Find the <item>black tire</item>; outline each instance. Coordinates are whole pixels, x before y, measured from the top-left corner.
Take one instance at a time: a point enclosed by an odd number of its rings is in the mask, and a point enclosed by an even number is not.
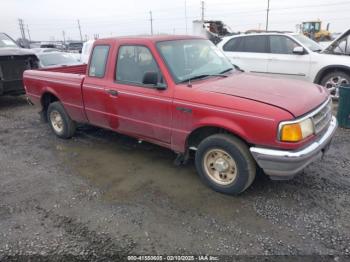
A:
[[[238,138],[228,134],[216,134],[206,138],[200,143],[196,152],[195,161],[197,171],[202,180],[212,189],[218,192],[226,194],[235,195],[243,192],[251,185],[255,178],[256,172],[256,164],[246,144]],[[232,158],[236,165],[237,172],[233,181],[228,184],[224,185],[216,183],[207,172],[205,167],[206,155],[214,149],[218,149],[228,154]]]
[[[320,85],[324,86],[329,89],[330,86],[327,86],[327,82],[329,82],[332,78],[336,78],[338,77],[347,81],[347,83],[350,83],[350,76],[348,73],[341,71],[340,71],[336,70],[338,71],[334,71],[327,74],[322,77]],[[338,91],[334,90],[332,92],[331,90],[331,95],[336,97],[337,96],[337,92]]]
[[[76,129],[76,125],[75,123],[69,116],[66,112],[63,106],[60,102],[54,102],[50,104],[49,105],[47,111],[47,118],[50,126],[53,131],[58,137],[67,139],[72,137],[74,134]],[[61,123],[60,128],[58,128],[54,127],[54,123],[53,116],[54,114],[58,114],[58,116],[62,119]]]

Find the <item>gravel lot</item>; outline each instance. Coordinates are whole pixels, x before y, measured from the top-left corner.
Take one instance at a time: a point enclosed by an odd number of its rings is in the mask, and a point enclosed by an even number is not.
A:
[[[288,255],[350,255],[350,130],[339,129],[328,154],[325,158],[307,168],[303,174],[290,181],[271,181],[263,176],[258,177],[251,188],[237,198],[216,193],[204,186],[198,178],[192,162],[182,167],[174,167],[173,162],[175,156],[171,151],[146,143],[139,144],[136,140],[109,131],[87,126],[80,127],[76,136],[69,140],[61,140],[52,133],[47,124],[40,122],[36,108],[28,105],[23,97],[0,97],[0,261],[15,255],[72,255],[71,260],[76,257],[93,260],[123,257],[128,254],[189,254]]]

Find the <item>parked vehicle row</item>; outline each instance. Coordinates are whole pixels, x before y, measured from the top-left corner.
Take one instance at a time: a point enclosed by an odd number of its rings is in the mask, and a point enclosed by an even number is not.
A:
[[[69,53],[65,52],[61,52],[58,50],[50,48],[40,48],[38,49],[32,49],[35,53],[39,60],[39,67],[42,68],[57,66],[61,66],[76,65],[81,64],[80,60],[80,56],[76,56],[76,54]]]
[[[34,42],[30,44],[30,48],[51,48],[56,49],[60,51],[66,52],[77,53],[81,53],[83,45],[83,42],[79,41],[71,41],[66,43],[60,42],[56,41],[58,42]]]
[[[100,39],[94,42],[91,57],[88,65],[69,66],[25,71],[24,80],[27,95],[33,103],[40,107],[41,113],[48,121],[54,133],[60,138],[69,138],[73,136],[78,123],[87,123],[128,135],[169,148],[178,154],[177,162],[185,162],[194,155],[196,168],[203,181],[213,189],[222,193],[237,194],[247,189],[254,180],[257,170],[261,169],[273,179],[289,179],[300,172],[308,165],[324,154],[328,148],[337,126],[336,119],[332,116],[331,101],[328,91],[320,85],[299,81],[286,80],[282,81],[236,70],[222,52],[207,39],[185,36],[156,36],[152,37],[139,37]]]
[[[65,49],[69,52],[77,53],[81,53],[83,45],[83,43],[81,42],[69,42],[67,46],[67,49]]]
[[[80,54],[77,54],[62,52],[60,50],[49,45],[42,45],[48,47],[42,48],[44,47],[29,49],[21,48],[13,39],[4,33],[0,33],[0,95],[20,95],[25,93],[22,77],[24,71],[28,69],[43,68],[55,66],[64,66],[81,64],[80,59]]]
[[[262,74],[275,77],[283,77],[304,80],[324,86],[328,88],[333,97],[339,98],[339,85],[350,83],[350,60],[348,56],[343,56],[339,55],[341,50],[345,50],[345,55],[349,50],[346,41],[338,40],[334,43],[342,43],[343,47],[338,44],[334,44],[322,51],[322,47],[312,40],[300,34],[262,33],[254,34],[238,35],[224,38],[218,45],[221,50],[230,58],[231,62],[247,72]]]

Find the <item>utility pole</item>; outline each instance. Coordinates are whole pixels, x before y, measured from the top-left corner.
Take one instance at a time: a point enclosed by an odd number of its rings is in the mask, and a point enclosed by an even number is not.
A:
[[[25,34],[24,27],[23,19],[18,19],[19,25],[19,27],[21,34],[22,39],[25,39],[26,38]]]
[[[78,18],[77,23],[78,21],[78,25],[80,36],[80,40],[83,41],[83,39],[81,29],[80,22]]]
[[[204,1],[201,1],[201,20],[204,24]]]
[[[187,18],[187,1],[185,0],[185,22],[186,34],[188,34]]]
[[[30,43],[31,41],[31,39],[30,32],[28,24],[26,25],[27,29],[28,36]]]
[[[267,8],[266,23],[266,31],[268,31],[269,16],[270,6],[270,0],[266,0],[268,1],[267,4]]]
[[[151,35],[153,35],[153,20],[152,11],[149,11],[150,17],[150,21],[151,31]]]
[[[67,43],[66,42],[65,35],[65,31],[63,29],[62,33],[63,37],[63,44]]]

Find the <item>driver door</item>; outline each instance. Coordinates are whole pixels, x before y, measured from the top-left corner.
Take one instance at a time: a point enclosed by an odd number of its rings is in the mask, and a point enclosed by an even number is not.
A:
[[[161,71],[149,48],[145,46],[137,45],[121,45],[116,56],[116,68],[114,77],[114,81],[107,86],[109,115],[111,128],[124,133],[141,138],[145,138],[154,142],[170,144],[172,116],[172,95],[171,91],[164,82]],[[152,86],[142,83],[146,72],[157,72],[159,85],[163,88],[157,88],[157,86]]]

